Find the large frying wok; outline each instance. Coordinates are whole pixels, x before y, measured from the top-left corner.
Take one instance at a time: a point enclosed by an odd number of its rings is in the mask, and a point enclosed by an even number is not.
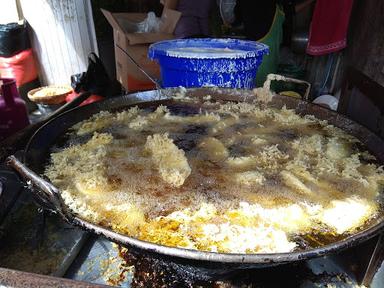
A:
[[[103,227],[88,222],[69,212],[60,196],[60,191],[47,181],[39,176],[43,171],[50,153],[50,149],[70,127],[79,122],[102,110],[118,111],[137,104],[140,108],[149,107],[155,107],[160,104],[173,105],[177,104],[177,100],[167,99],[167,95],[175,94],[175,89],[167,89],[160,92],[157,90],[137,93],[110,99],[82,107],[78,107],[60,115],[44,125],[32,136],[25,150],[24,159],[19,160],[13,156],[8,157],[8,164],[14,168],[26,181],[37,200],[46,208],[57,213],[68,222],[91,232],[102,235],[111,240],[128,247],[131,252],[146,253],[152,257],[182,266],[185,271],[196,271],[205,277],[234,271],[239,269],[258,268],[296,262],[337,252],[356,245],[373,237],[382,231],[384,224],[384,215],[382,215],[360,231],[342,240],[317,248],[287,253],[259,254],[232,254],[205,252],[165,246],[143,241],[117,233]],[[337,113],[295,98],[276,95],[268,105],[279,108],[285,105],[303,115],[308,114],[314,115],[318,118],[327,120],[332,124],[357,137],[380,162],[384,164],[384,141],[365,128]],[[209,95],[216,100],[249,101],[255,97],[252,92],[226,89],[216,89],[200,88],[187,90],[186,96],[200,98]]]

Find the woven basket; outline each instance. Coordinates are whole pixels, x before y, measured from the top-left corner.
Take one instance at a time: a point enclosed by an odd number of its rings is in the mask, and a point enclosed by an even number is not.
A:
[[[32,101],[36,103],[47,104],[60,104],[65,102],[65,100],[66,96],[72,92],[73,90],[70,86],[60,85],[51,85],[49,86],[39,87],[28,92],[28,98]]]

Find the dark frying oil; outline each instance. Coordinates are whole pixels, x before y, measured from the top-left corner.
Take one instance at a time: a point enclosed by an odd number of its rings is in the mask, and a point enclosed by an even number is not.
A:
[[[219,214],[227,209],[236,209],[241,201],[267,208],[281,207],[294,204],[310,204],[327,206],[332,199],[346,199],[354,194],[361,196],[365,191],[359,183],[352,179],[345,183],[331,173],[325,175],[319,174],[316,165],[327,149],[328,138],[333,137],[325,127],[326,124],[317,121],[307,122],[299,121],[288,124],[277,121],[273,116],[256,116],[254,114],[238,112],[237,118],[223,112],[212,111],[219,119],[204,117],[209,108],[203,110],[185,105],[169,105],[170,115],[149,122],[139,129],[128,128],[129,123],[114,123],[96,132],[111,134],[114,138],[108,149],[106,166],[116,188],[108,197],[120,203],[132,201],[142,208],[149,222],[159,216],[166,216],[175,211],[187,208],[196,209],[203,203],[213,204],[219,210]],[[148,135],[167,133],[175,145],[184,152],[192,172],[181,187],[172,187],[163,181],[154,167],[148,167],[145,153],[137,152],[145,145]],[[299,180],[314,192],[310,195],[300,192],[285,183],[281,173],[301,152],[306,153],[304,160],[307,171],[312,173],[311,177],[323,181],[331,179],[328,183],[320,185],[308,178],[301,178],[295,174]],[[318,231],[300,233],[300,230],[290,236],[298,245],[298,250],[319,247],[349,237],[347,233],[338,235],[328,227],[319,225]],[[95,131],[91,131],[87,134],[80,136],[73,132],[63,136],[53,148],[52,152],[56,152],[64,147],[81,144],[89,140]],[[251,178],[248,183],[238,182],[234,176],[249,172],[262,174],[262,184],[254,182]],[[322,152],[320,159],[311,149],[312,145],[300,146],[302,139],[308,139],[313,136],[319,136],[321,140],[315,143]],[[382,206],[375,216],[355,231],[360,231],[378,221],[378,215],[382,215]],[[202,144],[209,138],[214,138],[220,145],[209,150]],[[360,144],[348,145],[350,155],[362,149]],[[140,112],[142,116],[148,116],[149,110]],[[217,155],[224,146],[222,159]],[[97,195],[104,202],[105,195]],[[367,199],[373,203],[376,199]],[[338,141],[346,141],[338,137]]]

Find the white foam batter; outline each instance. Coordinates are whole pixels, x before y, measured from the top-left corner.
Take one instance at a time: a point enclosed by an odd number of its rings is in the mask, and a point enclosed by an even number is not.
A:
[[[255,56],[252,51],[248,51],[236,49],[224,48],[202,47],[180,47],[176,48],[167,50],[167,56],[175,57],[206,59],[229,58],[242,58],[248,56]]]

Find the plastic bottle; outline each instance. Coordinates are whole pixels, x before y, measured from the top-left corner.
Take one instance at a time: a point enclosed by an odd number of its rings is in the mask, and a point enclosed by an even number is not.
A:
[[[0,140],[5,139],[5,138],[29,125],[28,115],[25,103],[20,97],[17,88],[15,80],[10,78],[0,78]]]

